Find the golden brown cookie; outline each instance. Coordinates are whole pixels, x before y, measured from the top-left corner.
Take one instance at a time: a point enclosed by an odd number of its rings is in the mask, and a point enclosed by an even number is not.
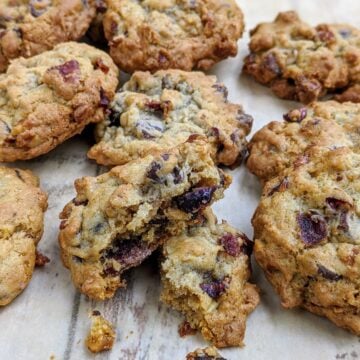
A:
[[[204,212],[204,217],[202,223],[187,227],[180,235],[171,237],[163,246],[162,279],[163,286],[161,300],[173,308],[183,313],[192,328],[200,330],[204,338],[209,341],[217,347],[242,346],[246,325],[246,318],[255,308],[259,301],[259,295],[256,286],[248,282],[250,275],[250,259],[253,243],[245,235],[224,222],[218,225],[216,219],[210,208]]]
[[[231,56],[235,56],[237,52],[237,41],[242,34],[244,25],[242,13],[234,0],[147,0],[143,1],[129,0],[108,0],[108,9],[104,17],[104,25],[105,35],[109,42],[111,56],[121,69],[130,73],[139,70],[146,70],[153,71],[172,68],[190,71],[194,68],[206,70],[221,60]]]
[[[255,244],[254,251],[257,261],[263,269],[267,278],[280,296],[282,305],[286,308],[302,307],[316,314],[327,317],[337,325],[360,335],[360,299],[359,295],[360,279],[360,155],[354,153],[348,148],[344,147],[333,150],[314,147],[307,162],[296,168],[286,170],[278,177],[271,180],[265,185],[260,203],[253,218]]]
[[[92,298],[100,300],[112,297],[117,289],[126,286],[121,274],[128,269],[138,265],[170,236],[179,233],[189,223],[197,222],[205,207],[223,196],[223,192],[229,185],[231,178],[215,166],[210,155],[210,148],[202,138],[192,139],[182,145],[166,152],[148,156],[114,168],[109,172],[97,177],[85,177],[76,181],[77,196],[66,206],[61,214],[62,221],[59,239],[64,265],[70,269],[74,283],[80,291]]]
[[[250,171],[258,177],[263,184],[270,179],[278,175],[285,169],[291,167],[296,167],[306,159],[308,150],[315,145],[330,148],[342,146],[348,146],[358,153],[360,142],[360,104],[357,104],[349,102],[340,104],[334,101],[312,103],[311,107],[295,109],[284,115],[284,122],[274,121],[265,126],[254,135],[248,146],[249,150],[249,156],[247,160],[247,166]]]
[[[328,93],[334,94],[339,93],[335,98],[340,101],[347,101],[360,102],[360,29],[346,24],[323,24],[313,27],[302,21],[294,11],[279,13],[273,23],[261,23],[251,31],[250,53],[245,59],[243,71],[253,76],[255,80],[271,88],[274,93],[281,98],[295,100],[307,103],[314,101]]]
[[[42,235],[44,226],[43,221],[44,213],[47,207],[47,197],[46,193],[40,190],[39,185],[38,178],[29,171],[0,167],[0,307],[8,304],[25,289],[31,278],[35,267],[36,251],[36,246]]]
[[[246,149],[246,143],[245,136],[250,132],[252,124],[252,117],[244,113],[240,105],[229,103],[227,99],[227,90],[224,84],[217,82],[216,76],[208,76],[200,72],[186,72],[179,70],[164,70],[152,74],[148,72],[136,72],[117,94],[110,106],[105,120],[97,125],[96,134],[98,142],[88,153],[89,157],[104,165],[119,165],[157,151],[164,151],[184,142],[189,136],[197,134],[206,136],[212,148],[212,153],[216,163],[229,166],[239,164]]]
[[[81,132],[88,123],[103,121],[105,109],[113,98],[118,81],[117,77],[118,71],[111,59],[106,53],[85,44],[71,42],[58,45],[54,49],[28,59],[22,58],[14,60],[8,68],[6,73],[0,75],[0,161],[8,162],[23,159],[30,159],[48,152],[67,139]]]
[[[91,21],[95,15],[95,0],[0,0],[0,72],[5,71],[10,60],[20,57],[30,57],[51,49],[56,45],[60,43],[78,39],[83,36],[88,28]]]

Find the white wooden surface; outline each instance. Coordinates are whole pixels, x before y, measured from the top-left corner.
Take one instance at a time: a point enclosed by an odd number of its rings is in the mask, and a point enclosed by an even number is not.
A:
[[[181,318],[177,313],[170,311],[158,302],[160,284],[155,261],[150,261],[128,275],[128,288],[117,293],[116,297],[105,303],[95,303],[76,292],[71,282],[69,273],[61,264],[57,242],[59,220],[58,215],[63,207],[74,195],[73,180],[84,175],[94,175],[101,170],[86,158],[89,141],[83,136],[68,141],[54,151],[33,161],[18,163],[17,166],[31,168],[40,176],[43,188],[49,193],[49,208],[46,215],[45,233],[39,248],[51,258],[51,263],[43,269],[37,269],[27,290],[10,305],[0,310],[0,360],[39,360],[52,358],[65,360],[92,359],[110,359],[133,360],[137,359],[182,360],[187,352],[205,344],[199,335],[180,339],[176,331]],[[242,359],[265,359],[269,360],[290,359],[339,359],[354,360],[360,358],[360,339],[334,326],[328,321],[301,310],[282,310],[279,301],[259,270],[255,267],[254,279],[262,290],[261,304],[249,319],[245,341],[247,345],[242,349],[223,350],[222,354],[229,360]],[[247,112],[255,117],[254,131],[271,120],[281,119],[283,113],[296,104],[277,99],[265,88],[240,75],[243,57],[247,54],[248,32],[258,22],[272,20],[279,11],[294,9],[298,11],[302,18],[313,24],[324,22],[348,22],[360,27],[360,0],[239,0],[239,4],[245,13],[246,25],[246,35],[239,41],[239,57],[222,62],[213,71],[229,87],[229,100],[242,103]],[[255,178],[243,167],[233,172],[234,180],[224,199],[215,206],[217,214],[252,236],[250,220],[260,194],[260,188]],[[117,326],[117,341],[112,351],[98,356],[91,355],[83,345],[89,325],[88,313],[93,309],[98,309]]]

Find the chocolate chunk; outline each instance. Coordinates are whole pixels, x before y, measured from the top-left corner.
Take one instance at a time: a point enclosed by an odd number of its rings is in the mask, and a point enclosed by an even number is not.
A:
[[[350,231],[349,230],[349,227],[347,219],[348,219],[348,212],[346,211],[342,212],[341,212],[339,216],[339,222],[338,229],[342,230],[346,232]]]
[[[241,249],[238,238],[238,235],[233,234],[229,233],[226,233],[219,239],[221,244],[226,252],[230,255],[234,257],[236,257],[241,253]]]
[[[71,201],[73,202],[75,206],[79,206],[81,205],[86,206],[88,203],[88,199],[82,200],[80,200],[76,198],[75,198]]]
[[[65,82],[75,82],[79,80],[80,72],[80,68],[79,64],[77,60],[70,60],[60,65],[49,68],[48,71],[52,71],[54,70],[59,72]]]
[[[189,213],[195,213],[205,206],[211,202],[212,196],[216,189],[216,187],[201,187],[197,188],[194,188],[190,191],[174,199],[175,202],[178,208],[183,211]]]
[[[150,165],[150,167],[148,171],[146,176],[152,180],[157,183],[161,183],[162,182],[160,178],[157,173],[161,168],[161,164],[157,162],[153,161]]]
[[[173,171],[174,184],[178,184],[184,181],[184,175],[182,170],[177,166],[176,165]]]
[[[343,39],[347,39],[352,35],[352,31],[349,29],[341,29],[338,31],[340,35]]]
[[[30,0],[29,2],[29,6],[30,12],[33,17],[38,17],[44,14],[47,10],[47,8],[50,2],[49,0]]]
[[[93,310],[92,315],[95,316],[101,316],[101,315],[100,311],[96,310]]]
[[[140,132],[142,137],[146,139],[152,139],[161,136],[165,129],[164,123],[160,120],[155,117],[156,116],[151,115],[145,116],[145,115],[136,123],[136,127]]]
[[[313,211],[310,211],[306,213],[301,213],[297,216],[297,220],[300,230],[301,240],[307,245],[311,246],[317,244],[327,237],[327,223],[323,216]]]
[[[282,192],[289,188],[289,182],[288,177],[284,177],[280,182],[279,184],[272,188],[268,194],[268,196],[272,196],[274,193],[278,192]]]
[[[204,282],[200,284],[200,288],[212,298],[216,300],[217,299],[224,293],[225,293],[227,286],[227,280],[226,282],[224,278],[223,280],[218,280],[214,279],[214,280],[208,282]]]
[[[342,279],[344,277],[341,275],[337,274],[323,266],[324,265],[317,264],[318,269],[318,273],[323,277],[328,280],[333,281],[338,281]]]
[[[118,238],[114,240],[110,248],[104,250],[102,256],[102,261],[105,261],[107,259],[113,259],[121,263],[124,268],[135,266],[139,264],[153,252],[146,243],[142,241],[140,237],[129,239],[124,239]]]
[[[301,108],[297,109],[294,109],[283,115],[284,120],[288,122],[296,122],[300,123],[302,120],[306,118],[307,114],[307,109],[305,108]]]

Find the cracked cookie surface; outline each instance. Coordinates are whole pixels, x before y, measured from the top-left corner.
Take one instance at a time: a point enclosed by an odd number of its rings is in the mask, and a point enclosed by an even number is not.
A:
[[[173,308],[183,313],[192,328],[200,330],[204,338],[218,347],[242,346],[245,330],[247,316],[252,312],[259,302],[259,296],[256,286],[248,282],[250,275],[250,257],[253,243],[243,234],[226,223],[217,224],[216,218],[209,208],[204,213],[203,222],[187,228],[179,235],[170,238],[163,246],[162,279],[163,290],[162,288],[161,300]]]
[[[358,152],[360,143],[360,104],[357,104],[349,102],[340,104],[334,101],[312,103],[311,107],[292,110],[287,114],[285,114],[283,122],[274,121],[265,126],[256,133],[248,144],[249,154],[247,161],[247,166],[250,171],[258,177],[263,184],[272,178],[279,175],[284,169],[297,166],[307,159],[307,152],[313,146],[321,146],[329,148],[344,146],[350,147],[353,151]]]
[[[186,72],[178,70],[159,71],[153,75],[148,72],[136,72],[115,96],[105,120],[97,125],[96,136],[99,142],[89,151],[88,156],[103,165],[119,165],[146,155],[155,151],[164,151],[186,141],[190,135],[197,134],[206,136],[212,147],[212,152],[217,163],[230,166],[240,163],[246,147],[245,136],[250,132],[252,124],[252,117],[244,113],[240,105],[232,104],[227,101],[227,89],[223,84],[218,82],[215,76],[208,76],[199,72]]]
[[[30,171],[0,167],[0,307],[8,304],[25,289],[31,278],[34,270],[36,257],[36,246],[42,236],[43,230],[43,221],[44,213],[47,207],[47,196],[44,192],[40,190],[38,180]]]
[[[254,253],[257,261],[264,271],[267,278],[280,296],[282,304],[285,308],[302,307],[316,314],[327,317],[337,325],[360,335],[360,208],[360,155],[353,153],[349,148],[343,147],[333,150],[327,150],[323,148],[313,148],[308,163],[301,165],[296,170],[289,169],[265,185],[260,203],[253,218],[255,246]]]
[[[121,69],[130,73],[139,70],[146,70],[153,71],[172,68],[190,71],[194,68],[206,70],[221,60],[231,56],[235,56],[237,52],[237,41],[242,34],[244,25],[242,12],[233,0],[146,0],[139,1],[133,0],[110,0],[104,19],[105,36],[109,42],[111,56]]]
[[[269,86],[276,95],[281,98],[300,101],[304,103],[312,102],[329,93],[336,94],[335,99],[339,101],[345,101],[360,102],[360,29],[346,24],[323,24],[313,27],[302,21],[294,11],[287,11],[279,14],[273,23],[260,23],[251,33],[251,40],[249,46],[251,53],[245,58],[243,71],[253,76],[260,83]]]
[[[104,109],[113,98],[118,81],[117,77],[118,71],[110,57],[105,53],[85,44],[71,42],[58,45],[54,49],[28,59],[22,58],[14,60],[5,73],[0,75],[0,161],[10,161],[30,159],[40,155],[46,153],[67,139],[81,132],[88,123],[101,121],[104,117]]]
[[[83,36],[88,28],[91,21],[95,15],[95,0],[0,0],[0,72],[5,71],[8,65],[10,60],[20,57],[30,57],[51,49],[56,45],[60,43],[78,39]]]
[[[71,271],[73,280],[77,288],[90,297],[96,299],[105,299],[113,296],[117,288],[126,286],[121,274],[126,270],[138,265],[171,235],[178,234],[188,223],[197,222],[204,208],[223,196],[223,190],[229,186],[231,177],[215,166],[210,156],[210,149],[205,141],[199,138],[190,140],[182,145],[167,152],[146,157],[114,168],[109,172],[97,177],[87,177],[77,180],[75,184],[77,192],[76,198],[65,207],[61,215],[62,222],[59,239],[64,263]]]

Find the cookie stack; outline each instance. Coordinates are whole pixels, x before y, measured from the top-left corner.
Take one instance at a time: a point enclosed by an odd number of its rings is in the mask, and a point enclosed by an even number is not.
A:
[[[339,326],[360,334],[360,173],[358,149],[360,129],[360,30],[347,25],[320,25],[314,28],[304,22],[293,12],[280,13],[273,23],[261,23],[251,32],[250,53],[245,59],[244,71],[257,81],[270,87],[277,96],[310,104],[285,114],[283,122],[272,122],[256,133],[248,145],[246,138],[251,130],[253,120],[239,105],[229,102],[227,88],[215,77],[194,70],[209,70],[215,63],[237,54],[237,42],[244,30],[243,14],[234,0],[144,1],[124,0],[4,1],[0,9],[0,161],[7,162],[32,159],[46,153],[94,123],[96,143],[88,150],[88,157],[108,171],[96,177],[82,177],[75,181],[76,196],[61,211],[59,239],[62,261],[69,270],[76,288],[93,300],[100,301],[112,298],[117,290],[125,287],[124,273],[140,264],[157,251],[160,255],[162,288],[161,301],[185,316],[179,334],[185,335],[199,330],[205,339],[217,347],[242,346],[247,317],[259,303],[259,289],[249,282],[251,274],[250,259],[254,245],[255,257],[287,309],[298,306],[327,317]],[[0,305],[7,305],[27,286],[36,265],[44,265],[49,260],[35,249],[42,235],[47,196],[39,187],[38,179],[28,171],[0,167]],[[255,244],[243,233],[215,217],[210,205],[222,198],[232,179],[224,169],[238,167],[248,152],[247,167],[264,185],[262,197],[252,221],[255,232]],[[93,315],[93,327],[86,342],[92,352],[111,349],[116,332],[97,310]],[[188,359],[223,359],[213,346],[188,354]],[[119,85],[119,70],[132,74],[127,82]],[[319,102],[325,96],[332,96],[334,100]]]

